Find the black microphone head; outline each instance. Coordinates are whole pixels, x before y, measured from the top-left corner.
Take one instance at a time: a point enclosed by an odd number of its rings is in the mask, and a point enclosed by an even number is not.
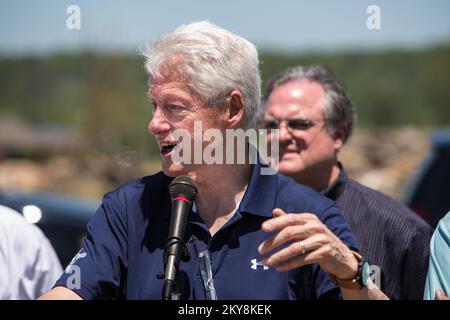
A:
[[[193,201],[195,198],[197,194],[197,189],[193,180],[188,176],[177,176],[171,183],[169,187],[169,193],[171,198],[177,197],[178,196],[182,196],[186,197],[189,201]]]

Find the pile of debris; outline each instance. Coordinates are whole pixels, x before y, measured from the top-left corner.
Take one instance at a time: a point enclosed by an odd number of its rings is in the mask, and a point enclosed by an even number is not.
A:
[[[429,137],[430,131],[416,128],[407,127],[399,129],[379,129],[375,131],[356,131],[354,135],[343,149],[340,158],[345,165],[345,167],[351,177],[363,184],[390,195],[395,198],[401,200],[404,194],[406,186],[419,167],[424,157],[429,151],[430,145],[430,141]]]
[[[124,182],[141,176],[155,173],[161,169],[160,161],[147,161],[138,156],[136,151],[119,151],[114,155],[77,153],[73,148],[68,153],[63,152],[51,153],[47,158],[33,159],[9,157],[0,157],[0,190],[16,190],[26,192],[41,191],[68,194],[99,200],[104,193],[113,189]],[[378,129],[377,131],[357,130],[342,151],[339,156],[350,176],[363,184],[386,193],[398,199],[402,199],[406,185],[428,152],[430,144],[429,139],[429,131],[421,129],[407,127],[395,129]],[[82,150],[77,147],[75,150]]]

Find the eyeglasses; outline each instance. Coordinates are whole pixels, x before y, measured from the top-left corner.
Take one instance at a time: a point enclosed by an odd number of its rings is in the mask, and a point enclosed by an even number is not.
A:
[[[264,120],[260,121],[259,126],[264,129],[279,129],[280,126],[282,122],[286,122],[286,127],[292,130],[306,130],[312,127],[318,122],[325,121],[325,119],[316,120],[314,121],[309,119],[301,118],[297,118],[295,119],[290,119],[280,120],[276,119]]]

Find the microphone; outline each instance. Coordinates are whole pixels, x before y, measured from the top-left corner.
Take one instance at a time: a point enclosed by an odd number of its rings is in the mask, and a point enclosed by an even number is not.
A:
[[[194,200],[197,194],[197,189],[193,180],[188,176],[177,176],[171,183],[169,187],[169,193],[171,198],[172,204],[171,220],[168,237],[166,243],[164,258],[164,266],[165,270],[164,274],[165,282],[163,292],[163,300],[179,300],[181,293],[179,279],[179,269],[180,255],[184,261],[189,259],[189,257],[183,241],[188,215],[191,209]]]

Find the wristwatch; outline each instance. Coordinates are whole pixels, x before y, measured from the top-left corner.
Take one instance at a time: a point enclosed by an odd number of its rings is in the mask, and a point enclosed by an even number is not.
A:
[[[351,289],[361,289],[367,286],[370,276],[370,266],[367,260],[362,256],[356,252],[352,251],[353,255],[354,255],[358,262],[358,269],[357,273],[354,278],[350,279],[339,279],[336,275],[329,273],[332,282],[342,288]]]

